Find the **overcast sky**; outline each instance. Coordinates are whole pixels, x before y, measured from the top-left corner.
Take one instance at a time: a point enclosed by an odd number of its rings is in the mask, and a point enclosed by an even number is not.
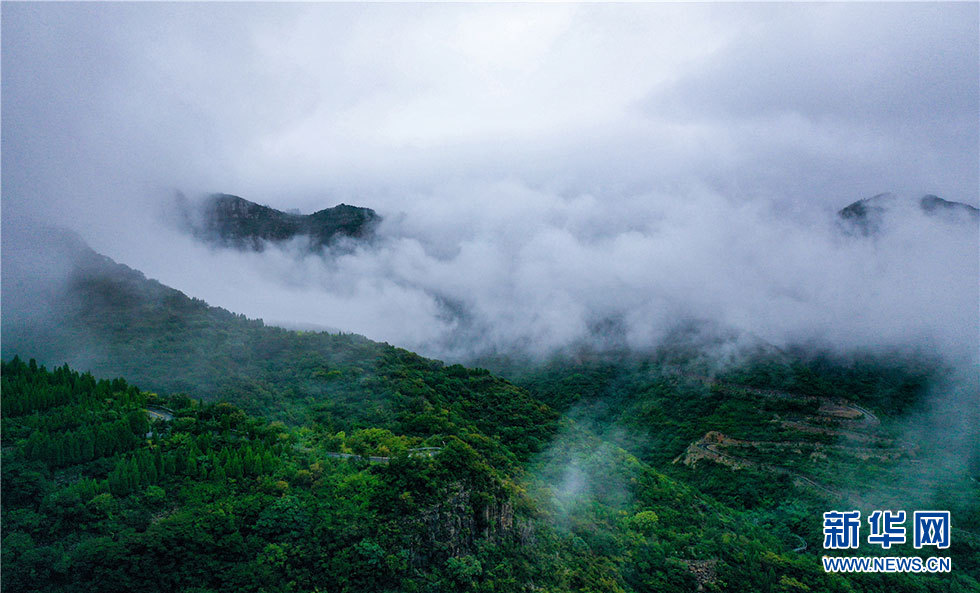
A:
[[[606,316],[624,320],[634,334],[656,335],[665,318],[688,312],[773,338],[845,321],[867,341],[908,331],[899,320],[913,316],[924,333],[973,320],[976,300],[975,229],[922,251],[897,238],[887,263],[854,263],[862,254],[836,244],[820,221],[853,200],[888,191],[911,197],[927,194],[978,204],[978,7],[977,3],[543,5],[6,3],[2,13],[2,212],[5,225],[30,215],[73,227],[97,249],[190,294],[252,316],[337,327],[423,349],[460,329],[444,309],[465,310],[484,336],[494,326],[497,343],[521,340],[551,345],[566,343]],[[298,259],[286,251],[257,256],[212,252],[160,227],[160,202],[174,193],[228,192],[282,209],[316,210],[343,202],[372,207],[386,217],[383,248],[332,261]],[[934,256],[954,261],[942,273],[967,279],[933,278]],[[949,237],[948,229],[916,226],[912,235]],[[897,275],[925,273],[911,290]],[[815,258],[848,262],[811,269]],[[947,283],[947,294],[923,284]]]

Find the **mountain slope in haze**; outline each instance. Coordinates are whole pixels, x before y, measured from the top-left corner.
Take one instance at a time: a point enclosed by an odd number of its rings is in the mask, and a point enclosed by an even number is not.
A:
[[[558,441],[525,471],[500,461],[503,446],[493,438],[443,436],[425,441],[374,428],[349,434],[330,434],[318,426],[295,429],[248,415],[228,404],[204,405],[183,397],[163,398],[140,390],[121,379],[100,380],[62,366],[52,371],[16,359],[2,364],[3,404],[3,591],[133,591],[543,592],[684,593],[697,590],[858,592],[881,590],[823,572],[816,558],[796,553],[769,529],[651,468],[622,449],[569,422]],[[943,576],[897,575],[888,581],[896,591],[937,591],[949,584]],[[951,591],[967,590],[975,581],[956,573]],[[430,455],[412,455],[411,446],[433,444]]]
[[[700,359],[686,347],[667,356],[593,367],[585,360],[515,377],[526,389],[484,371],[435,361],[357,336],[281,330],[193,299],[97,254],[72,235],[3,232],[3,357],[34,357],[53,365],[70,361],[103,377],[128,376],[164,396],[134,395],[119,381],[86,398],[96,379],[78,379],[66,368],[49,377],[33,364],[4,368],[4,446],[4,503],[17,506],[4,514],[4,573],[16,590],[78,591],[98,581],[104,590],[176,590],[205,586],[213,590],[310,590],[324,583],[338,591],[794,591],[878,591],[882,580],[824,574],[818,560],[820,512],[851,502],[766,472],[770,448],[747,456],[756,466],[737,469],[705,461],[688,466],[670,461],[712,429],[738,441],[776,442],[785,437],[813,442],[776,452],[801,473],[835,471],[837,459],[823,460],[814,446],[842,444],[780,424],[820,410],[811,400],[774,398],[744,389],[716,388],[698,376],[671,375],[700,372]],[[921,395],[917,369],[905,363],[893,375],[874,363],[849,377],[833,360],[825,369],[785,352],[771,364],[730,370],[723,380],[764,389],[793,389],[818,398],[860,395],[862,404],[876,409]],[[969,591],[977,585],[976,546],[957,530],[953,576],[891,575],[885,584],[894,591]],[[170,408],[176,418],[147,440],[136,410],[152,401]],[[431,459],[408,455],[418,445],[439,449]],[[871,456],[857,470],[874,473],[884,466]],[[285,420],[301,428],[270,424],[247,413]],[[197,403],[175,392],[247,408]],[[386,459],[373,464],[336,455],[370,455]],[[256,450],[272,455],[271,464],[254,465]],[[30,385],[69,383],[46,394]],[[120,428],[110,437],[98,429],[107,421]],[[103,395],[121,392],[118,410]],[[956,511],[957,528],[975,523]]]
[[[916,200],[903,200],[891,193],[885,193],[853,202],[837,212],[838,216],[848,232],[865,236],[869,236],[879,232],[886,217],[903,209],[913,208],[929,216],[938,217],[954,223],[971,223],[975,225],[980,221],[980,210],[968,204],[945,200],[934,195],[926,195]]]
[[[700,583],[728,583],[756,590],[789,579],[829,591],[843,586],[841,579],[821,574],[814,560],[795,557],[779,538],[566,421],[556,442],[557,415],[524,391],[481,370],[450,366],[356,336],[287,332],[205,305],[92,251],[75,237],[50,229],[44,239],[22,237],[31,248],[4,260],[4,291],[45,277],[46,294],[18,295],[24,311],[4,309],[4,357],[36,350],[44,360],[83,360],[102,377],[123,369],[142,375],[157,389],[234,402],[308,425],[299,431],[249,416],[228,405],[203,405],[180,394],[160,397],[61,368],[54,373],[17,361],[4,366],[4,589],[60,591],[98,587],[104,591],[173,590],[205,586],[213,590],[276,590],[276,582],[306,591],[325,584],[337,591],[689,591]],[[175,417],[147,431],[141,409],[149,404]],[[389,462],[372,464],[337,455],[381,455]],[[568,480],[567,468],[593,482],[584,490]],[[408,454],[416,446],[436,446],[432,459]],[[58,270],[44,269],[42,260],[67,264]]]
[[[197,398],[229,401],[249,411],[298,424],[316,422],[335,430],[351,430],[380,424],[398,429],[400,433],[418,435],[487,428],[491,435],[513,444],[516,456],[524,458],[543,444],[554,427],[556,414],[519,389],[485,371],[451,366],[355,335],[292,331],[268,326],[194,299],[98,254],[68,232],[49,229],[5,232],[2,287],[3,357],[35,358],[48,365],[70,364],[102,376],[129,376],[151,390],[169,393],[182,392]]]
[[[980,577],[980,436],[969,420],[936,427],[924,411],[960,398],[959,407],[946,411],[976,419],[976,380],[962,388],[946,380],[949,370],[929,354],[896,351],[841,354],[789,349],[774,356],[762,354],[734,365],[706,369],[698,358],[686,363],[672,356],[667,365],[659,354],[622,356],[556,357],[540,365],[509,366],[501,373],[539,400],[623,446],[640,461],[767,526],[787,547],[802,548],[813,554],[823,553],[820,517],[829,508],[858,508],[866,515],[880,508],[947,509],[956,519],[952,564],[975,580]]]
[[[821,540],[807,529],[808,509],[795,502],[780,509],[805,538],[766,515],[734,509],[659,471],[583,423],[569,420],[545,451],[523,466],[509,463],[507,449],[498,439],[472,434],[438,434],[425,439],[396,434],[382,426],[335,434],[318,425],[296,429],[249,415],[228,404],[205,404],[180,396],[165,397],[143,392],[121,379],[99,380],[62,366],[51,371],[17,359],[2,364],[3,414],[2,478],[4,491],[2,588],[6,591],[297,591],[386,592],[397,591],[687,593],[695,591],[962,592],[976,590],[975,548],[956,530],[956,549],[937,553],[953,556],[953,575],[838,575],[825,573],[805,542]],[[907,544],[885,554],[914,555]]]
[[[262,251],[267,243],[282,243],[299,238],[304,239],[309,250],[316,251],[336,244],[344,239],[365,241],[370,239],[381,218],[372,209],[342,204],[306,215],[284,212],[228,194],[212,194],[199,204],[193,205],[181,196],[176,200],[182,226],[200,240],[216,245],[243,250]]]

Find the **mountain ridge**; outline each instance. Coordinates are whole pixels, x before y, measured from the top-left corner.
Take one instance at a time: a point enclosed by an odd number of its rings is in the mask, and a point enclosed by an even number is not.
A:
[[[370,241],[381,218],[373,209],[343,204],[319,210],[307,215],[281,211],[232,194],[216,193],[208,196],[199,204],[193,205],[181,194],[176,199],[181,227],[200,240],[218,246],[242,250],[263,251],[267,244],[281,244],[299,238],[306,238],[306,248],[311,251],[338,246],[343,240]]]
[[[427,358],[356,334],[289,331],[207,304],[98,253],[79,240],[40,243],[29,234],[22,240],[35,247],[14,258],[3,258],[3,357],[35,358],[49,366],[67,363],[100,376],[127,376],[148,388],[165,393],[183,393],[210,400],[229,401],[251,412],[296,424],[316,422],[340,431],[395,421],[406,408],[423,409],[437,405],[447,416],[433,417],[431,426],[415,422],[405,428],[405,433],[426,432],[454,424],[480,426],[485,418],[494,418],[494,425],[507,426],[517,421],[506,417],[528,414],[538,419],[530,433],[513,427],[501,440],[513,443],[518,456],[528,456],[553,428],[554,413],[529,397],[524,391],[482,369],[467,369]],[[36,285],[38,253],[47,244],[50,252],[39,255],[45,260],[77,261],[50,275],[43,286]],[[12,302],[11,290],[34,289]],[[405,377],[415,374],[422,383],[407,384]],[[408,397],[424,385],[425,394]],[[68,231],[57,236],[74,236]]]
[[[930,217],[942,217],[950,221],[957,221],[968,219],[975,224],[980,220],[980,210],[968,204],[954,201],[949,201],[932,194],[927,194],[917,199],[903,199],[891,193],[887,192],[870,197],[858,200],[837,211],[839,222],[843,223],[847,232],[868,236],[874,235],[880,231],[885,218],[889,213],[901,208],[913,208]]]
[[[799,553],[800,540],[819,546],[819,513],[837,502],[832,494],[797,483],[805,478],[832,488],[841,480],[909,480],[896,461],[860,459],[864,450],[847,444],[848,435],[879,439],[859,418],[842,418],[836,435],[817,423],[847,407],[823,405],[843,394],[885,418],[917,403],[934,371],[910,361],[809,361],[777,352],[716,378],[699,376],[682,349],[682,359],[566,360],[509,379],[427,358],[357,335],[287,331],[208,305],[95,252],[75,235],[56,233],[47,243],[24,236],[16,258],[7,257],[16,234],[3,234],[3,358],[16,354],[57,365],[68,361],[101,377],[122,375],[156,391],[176,418],[147,439],[127,439],[134,448],[73,466],[92,457],[71,441],[101,439],[97,428],[76,428],[70,408],[55,407],[43,416],[52,436],[33,443],[34,414],[23,414],[7,436],[5,484],[16,483],[30,512],[121,507],[136,530],[102,522],[91,546],[108,545],[108,533],[123,533],[108,562],[98,547],[64,547],[74,565],[114,575],[164,552],[169,565],[145,581],[190,583],[202,573],[214,574],[216,590],[242,590],[253,568],[265,566],[265,553],[282,550],[280,568],[264,582],[335,583],[338,591],[421,590],[419,572],[405,573],[402,557],[429,580],[447,576],[442,590],[479,590],[478,582],[493,583],[501,565],[523,577],[493,590],[693,591],[700,584],[734,590],[776,590],[779,583],[799,582],[812,590],[867,590],[860,581],[825,574],[813,553]],[[49,333],[34,336],[34,345],[49,350],[43,357],[17,340],[7,296],[14,269],[28,285],[50,275],[43,262],[65,264],[49,279],[51,300],[21,298],[24,322]],[[212,508],[216,517],[201,532],[242,533],[256,563],[241,571],[241,553],[187,548],[185,523]],[[32,558],[63,543],[31,527],[28,513],[10,514],[23,536],[13,542],[13,582],[30,591]],[[278,531],[256,532],[254,507],[278,521],[299,522],[310,508],[330,521],[300,535],[295,552],[281,546]],[[713,430],[729,438],[713,452],[720,460],[745,459],[739,471],[722,463],[670,464],[673,459]],[[962,591],[976,583],[975,547],[958,530],[954,561]],[[116,404],[136,437],[146,435],[138,392]],[[30,477],[38,466],[55,478],[66,475],[65,465],[93,480],[58,488]],[[147,464],[158,449],[198,467],[156,473]],[[938,591],[938,580],[916,574],[895,582],[897,591]],[[963,527],[976,506],[966,489],[963,501],[947,501]],[[234,525],[211,504],[217,490],[236,513]],[[271,447],[281,461],[259,469],[250,460]],[[331,456],[337,452],[390,458],[388,465]],[[432,459],[409,456],[404,449],[421,445],[440,449]],[[519,586],[563,575],[568,579],[545,589]],[[342,560],[310,575],[318,554]],[[20,362],[17,371],[47,381],[45,371]],[[57,534],[69,542],[79,531],[68,521]],[[247,412],[286,421],[291,427],[248,417]],[[194,403],[181,393],[234,405]],[[175,511],[157,520],[161,498]],[[472,588],[452,585],[471,572]],[[34,487],[52,491],[42,498],[29,492]],[[193,568],[175,577],[169,566]],[[23,412],[33,407],[25,389]],[[107,400],[98,390],[92,406]],[[124,562],[129,548],[139,560]],[[110,393],[124,384],[105,382]],[[342,580],[354,572],[365,581]],[[310,552],[308,541],[326,546]],[[184,494],[200,491],[201,502]]]

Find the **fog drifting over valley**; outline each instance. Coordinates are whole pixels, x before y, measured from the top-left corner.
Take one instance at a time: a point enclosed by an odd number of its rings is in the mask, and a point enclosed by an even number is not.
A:
[[[94,4],[6,4],[3,9],[3,226],[39,220],[73,228],[96,250],[208,303],[286,326],[353,331],[433,356],[461,360],[491,350],[542,353],[597,338],[615,346],[653,347],[683,320],[696,319],[777,345],[812,340],[837,348],[915,346],[944,353],[954,363],[976,364],[978,333],[978,229],[975,221],[932,217],[900,202],[873,238],[842,234],[834,212],[856,200],[889,190],[913,202],[925,192],[976,206],[978,199],[978,7],[970,4],[872,5],[314,5]],[[282,210],[312,211],[344,203],[373,208],[384,217],[377,241],[344,254],[304,255],[298,245],[250,253],[207,247],[175,229],[164,214],[176,190],[192,196],[222,191]]]

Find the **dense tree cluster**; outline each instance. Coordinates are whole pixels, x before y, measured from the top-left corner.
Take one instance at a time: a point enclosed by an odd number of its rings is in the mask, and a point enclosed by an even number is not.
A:
[[[976,482],[903,490],[911,465],[873,456],[901,435],[900,416],[922,405],[922,395],[943,370],[927,357],[884,355],[844,358],[792,352],[757,356],[721,371],[681,347],[647,355],[559,357],[540,366],[524,360],[495,365],[510,381],[483,369],[449,365],[355,335],[286,331],[190,298],[87,250],[65,296],[47,304],[55,320],[42,328],[5,324],[0,376],[2,424],[2,583],[3,591],[301,591],[482,592],[899,591],[974,591],[980,588],[980,487]],[[819,564],[820,513],[851,501],[800,485],[799,474],[836,488],[849,483],[913,508],[950,508],[954,517],[951,575],[826,575]],[[709,431],[743,442],[773,443],[770,449],[743,447],[741,455],[752,464],[738,468],[705,461],[691,467],[676,460]],[[843,436],[806,422],[840,398],[874,409],[883,421],[874,431]],[[29,353],[48,363],[82,362],[91,373],[21,361],[17,354]],[[840,453],[856,440],[864,446],[863,457]],[[141,391],[117,375],[162,394]]]
[[[793,553],[777,531],[751,512],[733,509],[661,473],[580,422],[568,421],[529,460],[506,444],[515,409],[476,414],[472,422],[439,387],[444,383],[473,381],[497,381],[484,372],[448,367],[427,386],[403,368],[401,378],[447,408],[437,413],[435,404],[402,408],[388,425],[337,431],[319,425],[297,428],[251,416],[229,403],[205,403],[183,396],[163,397],[139,390],[122,380],[102,380],[61,367],[51,370],[16,358],[0,366],[6,412],[3,418],[2,585],[5,591],[517,591],[692,591],[696,590],[833,591],[968,591],[977,586],[967,571],[942,576],[839,577],[824,574],[813,555]],[[149,420],[147,409],[162,410],[173,418]],[[398,427],[428,426],[412,434],[398,433]],[[427,445],[432,455],[412,454]],[[377,456],[373,463],[359,456]]]

